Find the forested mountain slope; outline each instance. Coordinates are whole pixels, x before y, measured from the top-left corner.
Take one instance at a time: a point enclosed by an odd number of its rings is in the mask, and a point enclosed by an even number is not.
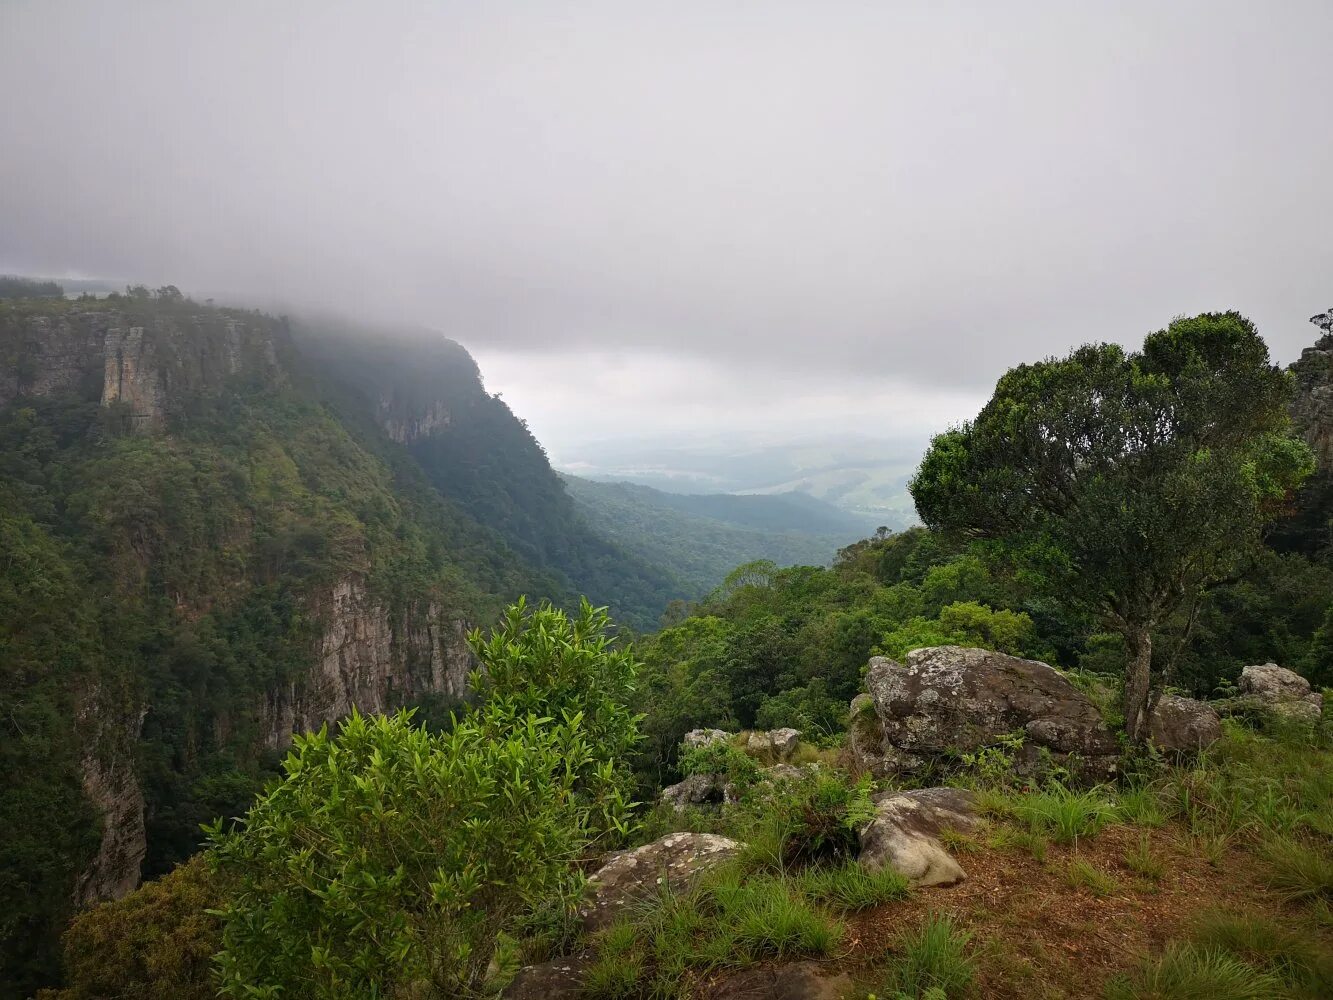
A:
[[[690,597],[700,597],[721,583],[736,565],[762,559],[781,565],[826,565],[841,547],[876,530],[863,519],[803,494],[753,495],[703,494],[674,494],[630,483],[603,483],[566,475],[563,482],[579,510],[592,526],[635,555],[664,568],[690,586]]]
[[[567,592],[586,595],[596,603],[609,605],[620,621],[641,629],[655,628],[663,606],[690,590],[663,565],[651,562],[608,539],[583,518],[525,422],[516,417],[503,400],[486,392],[476,363],[460,345],[427,331],[383,330],[372,334],[335,323],[295,323],[293,333],[302,350],[345,394],[346,408],[371,413],[386,435],[405,448],[434,487],[482,523],[496,530],[525,561],[552,575]]]
[[[301,354],[286,322],[246,311],[205,308],[165,291],[159,298],[141,292],[97,301],[13,300],[0,303],[0,715],[0,765],[8,785],[0,816],[2,977],[19,996],[53,975],[55,937],[74,905],[121,895],[197,849],[200,821],[240,813],[295,731],[314,728],[351,710],[380,711],[425,697],[460,698],[472,663],[463,632],[520,593],[568,599],[568,581],[536,568],[500,535],[431,485],[450,476],[444,456],[428,477],[398,442],[411,434],[361,418],[316,360]],[[464,351],[440,340],[471,377],[433,386],[434,399],[454,412],[493,410]],[[478,456],[503,454],[526,433],[516,421],[458,418]],[[490,478],[516,473],[514,462],[460,463],[457,481],[479,494]],[[492,499],[522,484],[492,483]]]

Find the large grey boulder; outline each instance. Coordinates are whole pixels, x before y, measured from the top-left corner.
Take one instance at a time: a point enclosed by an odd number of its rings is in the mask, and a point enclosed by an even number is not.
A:
[[[590,898],[580,912],[585,930],[591,932],[607,927],[633,906],[654,898],[665,886],[676,892],[683,891],[700,874],[734,857],[744,847],[741,843],[719,835],[681,832],[669,834],[637,849],[614,853],[589,880]]]
[[[1026,739],[1017,759],[1020,769],[1031,768],[1046,749],[1055,761],[1086,777],[1103,778],[1113,771],[1120,744],[1104,722],[1096,706],[1063,675],[1045,663],[974,648],[943,646],[913,650],[902,664],[884,657],[871,658],[866,682],[878,719],[882,741],[882,771],[905,771],[933,759],[994,745],[1002,735],[1020,731]]]
[[[1308,680],[1295,672],[1272,663],[1244,667],[1239,682],[1240,697],[1232,700],[1231,706],[1235,709],[1268,711],[1290,719],[1314,723],[1319,721],[1323,707],[1323,694],[1314,692]]]
[[[719,741],[725,742],[730,739],[730,734],[718,729],[696,729],[685,734],[682,743],[686,750],[695,749]]]
[[[759,759],[772,762],[782,762],[790,758],[799,742],[800,731],[793,728],[782,728],[768,731],[755,731],[749,734],[745,749],[748,754]]]
[[[944,847],[939,838],[941,831],[949,829],[964,833],[976,829],[981,823],[973,793],[957,788],[938,787],[902,792],[886,792],[876,797],[876,816],[861,830],[859,863],[873,871],[889,866],[919,886],[943,886],[955,884],[966,877],[964,870]]]
[[[1149,719],[1149,733],[1152,743],[1164,752],[1189,753],[1205,749],[1222,736],[1221,719],[1217,712],[1205,702],[1181,696],[1166,694],[1159,698]]]
[[[724,774],[695,774],[687,777],[680,782],[664,788],[660,794],[660,801],[670,805],[678,812],[690,807],[707,806],[715,806],[736,801],[738,797],[735,789],[727,780]]]

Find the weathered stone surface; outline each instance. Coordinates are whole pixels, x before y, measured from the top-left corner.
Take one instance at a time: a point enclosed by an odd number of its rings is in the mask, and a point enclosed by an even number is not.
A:
[[[799,742],[800,731],[790,728],[782,728],[769,731],[753,731],[748,736],[745,749],[748,754],[761,760],[773,762],[779,762],[789,759]]]
[[[591,956],[581,954],[561,957],[538,965],[521,968],[502,995],[507,1000],[561,1000],[566,997],[572,1000],[582,995],[582,980],[592,962]]]
[[[1207,747],[1222,736],[1220,716],[1209,704],[1195,699],[1167,694],[1159,699],[1149,720],[1149,733],[1151,741],[1162,751],[1182,753],[1198,751]]]
[[[989,651],[955,646],[943,646],[912,650],[901,664],[883,657],[871,658],[866,683],[877,714],[883,739],[884,770],[899,770],[936,755],[971,751],[995,743],[1002,735],[1021,731],[1027,739],[1018,759],[1020,767],[1033,763],[1043,747],[1062,763],[1075,754],[1081,772],[1101,777],[1112,769],[1120,747],[1094,704],[1060,673],[1047,664]]]
[[[947,886],[961,881],[966,877],[964,870],[948,852],[938,838],[941,830],[950,829],[965,832],[975,829],[981,822],[972,793],[962,789],[938,787],[901,792],[887,792],[877,797],[875,818],[860,832],[861,848],[859,863],[872,870],[891,867],[919,886]]]
[[[121,898],[138,887],[147,846],[144,814],[145,802],[134,764],[136,750],[146,710],[138,707],[128,718],[120,714],[124,709],[103,701],[102,692],[95,688],[81,694],[77,709],[78,721],[85,738],[85,751],[80,764],[80,779],[85,796],[101,817],[102,831],[97,852],[77,878],[73,902],[79,907]]]
[[[1243,695],[1229,703],[1232,710],[1249,711],[1267,711],[1299,721],[1316,722],[1320,719],[1323,707],[1323,694],[1313,691],[1308,680],[1295,672],[1272,663],[1244,667],[1238,686]]]
[[[387,712],[426,693],[438,693],[461,699],[467,693],[468,675],[476,663],[466,643],[467,623],[447,618],[435,604],[414,608],[395,621],[385,604],[370,594],[362,580],[350,577],[337,583],[326,596],[312,603],[312,614],[324,625],[316,660],[310,672],[268,692],[262,710],[265,745],[278,750],[288,744],[293,733],[315,730],[323,724],[349,715],[353,706],[365,713]]]
[[[719,741],[726,741],[730,739],[730,734],[718,729],[698,729],[688,732],[683,739],[683,746],[686,750],[695,749]]]
[[[656,896],[664,884],[676,891],[684,890],[697,875],[735,856],[744,846],[736,841],[718,835],[682,832],[670,834],[637,849],[615,853],[589,880],[591,896],[581,913],[585,929],[590,932],[609,926],[630,906]]]
[[[702,995],[711,1000],[844,1000],[859,995],[854,992],[854,984],[848,975],[824,968],[816,962],[806,962],[769,965],[742,970],[725,975],[712,984]]]
[[[737,800],[736,790],[726,781],[724,774],[695,774],[687,777],[679,783],[664,788],[660,794],[660,801],[671,805],[678,811],[694,806],[719,805]]]

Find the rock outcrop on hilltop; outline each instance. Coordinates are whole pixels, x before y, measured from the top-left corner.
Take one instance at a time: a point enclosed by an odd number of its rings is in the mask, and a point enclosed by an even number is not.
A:
[[[866,678],[873,714],[868,714],[864,698],[853,702],[853,748],[862,769],[879,775],[911,771],[998,743],[1003,736],[1020,733],[1024,740],[1016,761],[1018,768],[1032,770],[1046,755],[1053,762],[1089,779],[1105,778],[1112,772],[1121,748],[1094,704],[1063,675],[1047,664],[980,649],[945,646],[913,650],[902,664],[884,657],[871,658]]]

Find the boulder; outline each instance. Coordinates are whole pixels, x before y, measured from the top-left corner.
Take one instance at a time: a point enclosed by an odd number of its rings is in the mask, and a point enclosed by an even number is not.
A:
[[[614,853],[589,880],[591,896],[580,913],[585,931],[592,932],[607,927],[631,906],[653,898],[666,886],[673,891],[682,891],[701,873],[735,856],[744,847],[741,843],[719,835],[680,832],[670,834],[637,849]]]
[[[1229,704],[1232,710],[1268,712],[1294,720],[1316,723],[1320,720],[1323,708],[1323,694],[1312,690],[1309,681],[1295,672],[1272,663],[1244,667],[1239,682],[1240,697],[1231,700]]]
[[[1268,700],[1298,700],[1306,698],[1313,692],[1308,680],[1293,671],[1270,662],[1262,665],[1244,666],[1238,686],[1241,693],[1255,695]]]
[[[800,731],[792,728],[781,728],[768,731],[755,731],[749,734],[745,749],[749,755],[765,760],[778,761],[788,760],[799,742]]]
[[[1209,704],[1195,699],[1167,694],[1158,699],[1149,721],[1150,740],[1163,752],[1190,753],[1206,748],[1222,736],[1220,716]]]
[[[981,825],[973,792],[956,788],[938,787],[901,792],[886,792],[876,796],[876,815],[860,832],[860,863],[871,871],[890,867],[907,877],[917,886],[947,886],[962,881],[967,875],[938,839],[945,828],[967,833]]]
[[[1047,664],[985,650],[953,646],[914,649],[901,663],[882,657],[871,658],[867,675],[867,687],[877,715],[882,739],[882,771],[887,773],[917,767],[933,758],[971,751],[994,744],[1004,735],[1020,731],[1026,739],[1017,761],[1020,770],[1031,770],[1044,748],[1059,763],[1086,777],[1101,779],[1112,773],[1119,753],[1118,741],[1103,721],[1097,707],[1062,674]]]
[[[683,747],[688,750],[704,746],[717,741],[726,741],[730,739],[730,734],[716,729],[698,729],[688,732],[683,739]]]
[[[686,777],[683,781],[664,788],[660,794],[660,801],[672,805],[678,812],[692,806],[718,805],[736,801],[737,797],[735,790],[726,780],[725,776],[720,774],[696,774]]]
[[[502,995],[506,1000],[571,1000],[583,996],[582,980],[593,960],[585,954],[560,957],[538,965],[527,966],[519,970],[510,984],[503,990]]]
[[[815,962],[805,962],[761,966],[725,974],[708,988],[704,995],[711,1000],[821,1000],[841,1000],[865,994],[854,992],[854,984],[848,975],[823,968]]]

